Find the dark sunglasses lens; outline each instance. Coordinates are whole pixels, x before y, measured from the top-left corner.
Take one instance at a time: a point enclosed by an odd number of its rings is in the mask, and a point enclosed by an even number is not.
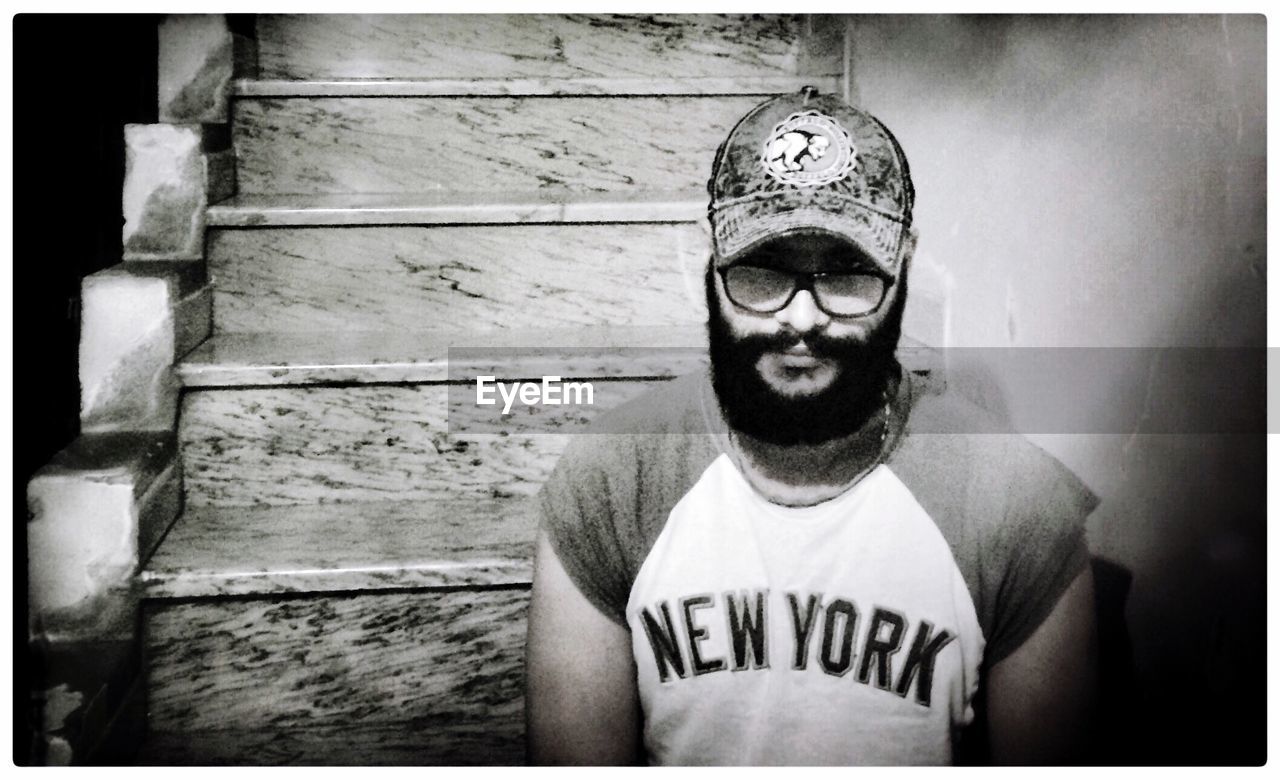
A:
[[[758,312],[772,312],[781,309],[790,297],[796,284],[792,275],[770,269],[751,266],[735,266],[726,270],[723,276],[726,290],[730,299],[739,306]]]
[[[864,274],[831,274],[815,278],[814,288],[819,303],[828,314],[835,316],[854,316],[863,315],[875,310],[882,301],[885,291],[885,280],[879,276]]]

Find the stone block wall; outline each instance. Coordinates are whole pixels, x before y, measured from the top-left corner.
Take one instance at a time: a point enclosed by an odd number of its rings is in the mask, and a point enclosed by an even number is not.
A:
[[[181,510],[182,482],[175,440],[177,388],[172,369],[174,362],[209,336],[212,304],[203,259],[205,208],[235,191],[234,160],[226,127],[231,80],[247,48],[221,16],[171,16],[159,25],[158,115],[162,124],[124,126],[125,174],[122,202],[122,263],[83,280],[79,359],[81,436],[36,474],[27,485],[28,648],[32,661],[33,761],[46,764],[81,764],[123,755],[142,733],[138,600],[133,578]]]

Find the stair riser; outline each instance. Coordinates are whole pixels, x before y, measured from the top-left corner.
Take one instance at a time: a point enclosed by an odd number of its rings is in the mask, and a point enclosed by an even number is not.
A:
[[[239,191],[243,193],[385,193],[451,191],[524,191],[552,187],[582,191],[699,189],[706,186],[715,150],[739,117],[762,100],[759,96],[724,97],[500,98],[329,98],[238,100],[234,108]]]
[[[343,725],[285,730],[268,729],[253,731],[224,730],[197,732],[162,732],[150,729],[137,763],[146,766],[419,766],[426,765],[461,766],[524,765],[524,722],[522,717],[471,722],[463,721],[449,724],[439,732],[400,723],[355,726]]]
[[[217,332],[262,332],[474,330],[493,328],[543,328],[596,324],[659,326],[695,324],[704,320],[703,271],[709,252],[705,234],[693,224],[603,224],[345,228],[280,228],[212,231],[208,245],[210,272],[214,281],[214,319]]]
[[[389,748],[404,753],[404,736],[429,732],[438,745],[452,732],[475,743],[478,724],[491,735],[471,762],[508,763],[523,750],[519,738],[523,707],[523,669],[527,589],[309,596],[280,600],[199,601],[151,605],[145,614],[145,646],[148,662],[149,729],[156,734],[209,734],[215,732],[255,732],[261,735],[343,727],[393,739],[399,730],[402,740]],[[361,745],[366,760],[378,753],[378,745]],[[337,763],[349,762],[333,748],[329,756]],[[245,753],[242,761],[255,762],[260,758]]]
[[[842,22],[816,18],[809,34],[806,20],[798,16],[665,15],[635,18],[578,15],[286,16],[264,15],[257,20],[260,77],[288,79],[390,78],[474,78],[622,76],[710,77],[715,76],[768,76],[798,73],[838,74],[841,67]]]
[[[569,437],[558,435],[448,433],[448,385],[386,386],[252,388],[188,392],[183,398],[180,435],[187,506],[282,505],[374,501],[429,501],[533,495],[549,474]],[[595,383],[596,414],[652,388],[652,380]],[[583,406],[539,407],[537,431],[581,430],[570,423],[583,414]],[[529,430],[530,418],[521,415],[510,429]]]

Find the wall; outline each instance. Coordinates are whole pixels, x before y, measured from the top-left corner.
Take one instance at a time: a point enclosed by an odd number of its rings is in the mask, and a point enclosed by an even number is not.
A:
[[[894,131],[908,155],[917,189],[920,241],[916,269],[945,276],[952,291],[946,343],[955,347],[1265,347],[1265,18],[1260,16],[1112,17],[867,17],[854,21],[856,98]],[[1265,447],[1263,435],[1150,434],[1133,429],[1090,434],[1038,432],[1032,438],[1071,467],[1103,498],[1088,527],[1091,548],[1133,574],[1125,611],[1139,687],[1119,738],[1133,761],[1239,763],[1264,761],[1265,667]],[[994,394],[1015,421],[1033,418],[1037,401],[998,381],[966,388],[980,396]],[[1199,393],[1210,405],[1228,389],[1211,381],[1171,389],[1153,374],[1146,392]],[[1099,377],[1096,392],[1082,391],[1076,402],[1085,413],[1107,411],[1110,377]],[[1242,390],[1245,403],[1262,402],[1259,382]]]

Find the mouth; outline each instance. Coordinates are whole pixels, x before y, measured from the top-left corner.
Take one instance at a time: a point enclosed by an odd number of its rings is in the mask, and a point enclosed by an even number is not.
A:
[[[802,342],[791,347],[768,352],[759,367],[762,376],[777,390],[789,395],[815,392],[828,384],[835,374],[835,360],[812,352],[808,346]]]
[[[823,363],[821,359],[812,355],[795,355],[784,353],[779,357],[779,365],[789,372],[799,373],[810,370],[817,367]]]
[[[811,369],[823,364],[825,359],[813,353],[804,342],[800,342],[788,348],[775,352],[779,365],[785,369],[799,371]]]

